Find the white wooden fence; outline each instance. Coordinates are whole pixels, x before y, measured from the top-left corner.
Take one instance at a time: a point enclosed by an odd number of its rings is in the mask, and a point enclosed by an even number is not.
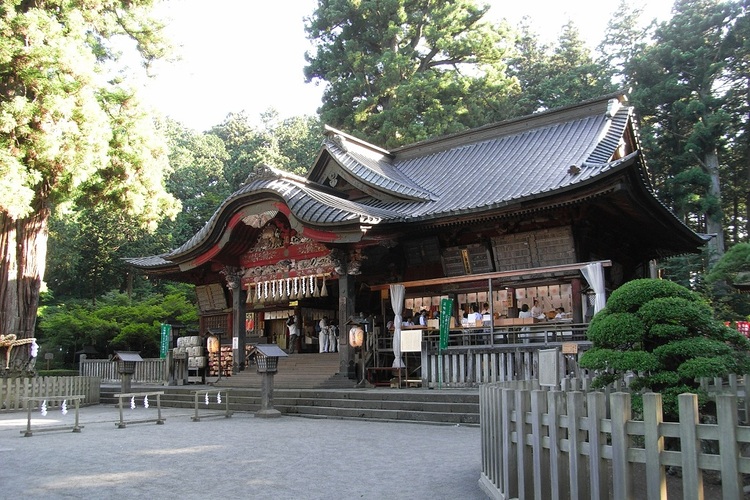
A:
[[[482,473],[479,481],[482,488],[492,499],[604,499],[627,500],[635,498],[666,499],[668,494],[665,467],[680,467],[683,499],[704,499],[703,473],[713,471],[721,477],[722,498],[736,500],[743,497],[743,474],[750,474],[750,460],[745,451],[750,441],[750,427],[738,425],[738,397],[733,394],[716,394],[717,422],[712,424],[699,422],[697,395],[683,394],[679,396],[679,422],[663,422],[661,394],[649,393],[643,395],[643,420],[634,420],[631,414],[631,394],[623,392],[608,394],[601,392],[571,392],[540,390],[534,382],[485,384],[480,389],[480,417],[482,452]],[[636,466],[645,471],[643,478],[636,483]],[[667,439],[680,444],[678,448],[664,446]]]
[[[55,399],[61,396],[72,395],[83,395],[84,399],[81,404],[85,405],[100,404],[100,379],[93,377],[79,377],[34,377],[0,378],[0,410],[16,410],[25,409],[24,398],[32,398],[47,397],[55,400],[58,404],[62,402]],[[50,407],[55,405],[53,401],[48,401]]]
[[[578,359],[590,347],[591,342],[575,342],[576,353],[570,354],[563,353],[560,343],[548,344],[520,344],[497,346],[469,346],[462,348],[453,347],[439,353],[421,349],[421,375],[423,387],[436,388],[440,387],[449,388],[477,387],[481,384],[520,380],[539,379],[539,350],[558,349],[557,357],[558,379],[579,375]]]
[[[168,366],[165,359],[157,358],[147,358],[135,363],[135,371],[131,380],[134,383],[161,384],[166,384],[168,380]],[[121,383],[121,376],[118,371],[118,362],[109,360],[85,359],[79,363],[79,375],[84,376],[99,377],[103,383]]]

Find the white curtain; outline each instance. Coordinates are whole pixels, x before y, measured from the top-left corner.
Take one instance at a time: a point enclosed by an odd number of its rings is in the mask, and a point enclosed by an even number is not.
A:
[[[595,293],[594,314],[596,314],[606,306],[606,295],[604,283],[604,273],[601,263],[591,263],[580,270]]]
[[[391,305],[395,314],[394,323],[393,350],[395,358],[392,367],[395,368],[401,368],[406,367],[401,356],[401,349],[400,345],[401,341],[401,336],[402,316],[405,293],[405,289],[404,285],[390,284]]]

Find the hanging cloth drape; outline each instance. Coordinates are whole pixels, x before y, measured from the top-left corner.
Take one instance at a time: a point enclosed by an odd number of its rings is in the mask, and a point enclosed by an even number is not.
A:
[[[393,348],[394,356],[393,368],[403,368],[405,365],[402,359],[401,354],[400,342],[401,338],[402,315],[405,295],[405,289],[404,285],[390,284],[391,305],[395,315],[394,322]]]
[[[594,314],[596,314],[606,306],[606,299],[604,281],[604,274],[602,264],[598,262],[596,263],[590,263],[580,270],[595,293]]]

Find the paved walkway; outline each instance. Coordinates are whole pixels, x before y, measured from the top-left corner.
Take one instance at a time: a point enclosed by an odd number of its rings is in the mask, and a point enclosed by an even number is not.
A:
[[[0,412],[0,499],[61,498],[120,499],[144,495],[148,498],[171,499],[241,498],[262,499],[458,499],[467,500],[487,498],[477,484],[481,471],[480,429],[476,427],[426,425],[282,416],[275,419],[255,418],[252,413],[236,413],[230,418],[207,418],[192,422],[193,409],[165,409],[166,424],[140,423],[117,429],[118,409],[107,404],[80,408],[81,434],[68,431],[35,432],[32,437],[22,437],[26,426],[26,412]],[[59,409],[51,409],[44,418],[38,411],[32,414],[32,426],[72,424],[75,416],[72,409],[64,416]],[[136,409],[126,409],[125,421],[157,417],[153,401],[147,410],[140,401]]]

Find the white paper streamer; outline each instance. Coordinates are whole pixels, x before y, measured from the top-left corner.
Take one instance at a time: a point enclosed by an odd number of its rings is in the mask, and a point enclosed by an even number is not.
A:
[[[46,416],[47,414],[47,401],[45,400],[41,403],[40,408],[40,412],[42,416]]]
[[[205,397],[205,404],[208,405],[209,403],[209,396],[208,392],[206,392]]]
[[[36,341],[36,339],[34,339],[31,344],[30,355],[32,358],[36,358],[38,353],[38,349],[39,347]]]
[[[130,403],[130,407],[131,409],[135,409],[136,408],[135,401],[135,397],[133,396],[132,395]]]
[[[144,408],[149,408],[148,396],[145,396],[144,399]]]
[[[68,411],[67,408],[67,402],[65,399],[62,403],[61,407],[61,411],[63,415],[66,415]]]
[[[221,397],[220,393],[217,393],[217,404],[221,404],[222,400],[221,402]]]

